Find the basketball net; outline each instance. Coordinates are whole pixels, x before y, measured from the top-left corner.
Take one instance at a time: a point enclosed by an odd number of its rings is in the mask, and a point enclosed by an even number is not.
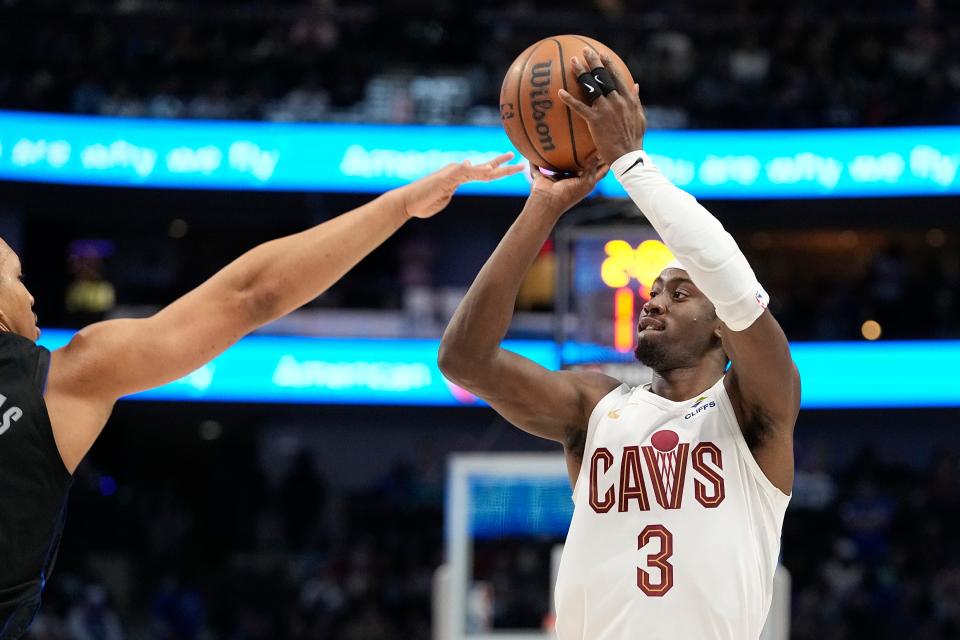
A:
[[[672,451],[664,453],[657,451],[656,456],[657,464],[661,479],[667,494],[672,496],[674,479],[676,477],[677,455],[677,446]]]

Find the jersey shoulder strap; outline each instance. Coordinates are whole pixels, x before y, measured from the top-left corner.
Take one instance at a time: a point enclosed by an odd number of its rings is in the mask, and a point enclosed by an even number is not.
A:
[[[50,352],[45,348],[19,335],[8,332],[0,332],[0,376],[13,377],[18,381],[26,380],[42,395],[45,389],[50,363]]]

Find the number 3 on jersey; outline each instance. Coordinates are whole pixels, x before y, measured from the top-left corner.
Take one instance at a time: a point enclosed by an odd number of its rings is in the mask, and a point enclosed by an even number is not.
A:
[[[662,525],[647,525],[638,537],[638,550],[643,548],[655,538],[659,539],[659,552],[647,556],[647,567],[658,569],[659,575],[657,583],[653,581],[650,573],[642,568],[637,567],[637,585],[647,596],[658,597],[665,595],[673,586],[673,567],[668,561],[673,551],[673,535]]]

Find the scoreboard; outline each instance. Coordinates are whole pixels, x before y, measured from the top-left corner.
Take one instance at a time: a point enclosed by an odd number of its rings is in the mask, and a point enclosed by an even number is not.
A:
[[[558,312],[557,339],[561,346],[563,364],[568,365],[632,362],[640,310],[649,297],[651,285],[662,269],[675,258],[650,226],[640,224],[610,227],[578,227],[560,229],[557,240],[558,264],[557,308]]]

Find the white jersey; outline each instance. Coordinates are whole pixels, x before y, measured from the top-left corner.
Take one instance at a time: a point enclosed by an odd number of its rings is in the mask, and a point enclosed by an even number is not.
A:
[[[591,413],[580,472],[574,488],[575,511],[564,549],[555,591],[558,640],[758,640],[769,609],[780,546],[780,533],[789,498],[765,477],[746,445],[722,379],[697,398],[677,403],[640,388],[619,387],[603,398]]]

